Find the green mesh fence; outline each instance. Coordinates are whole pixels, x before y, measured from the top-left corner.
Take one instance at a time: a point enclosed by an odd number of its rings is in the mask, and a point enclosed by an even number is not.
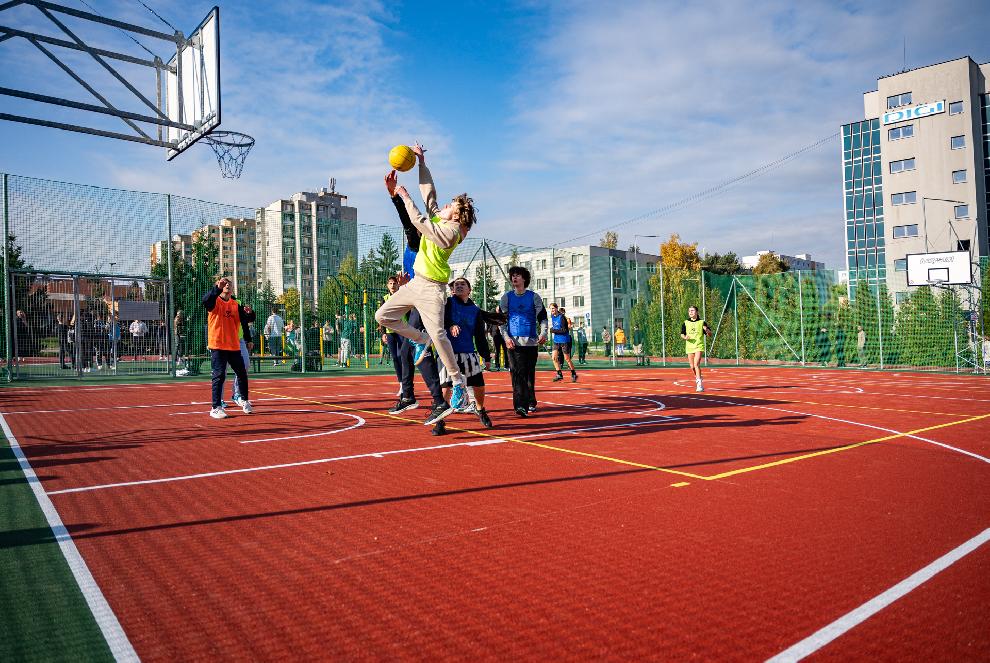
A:
[[[2,208],[8,239],[0,360],[9,378],[178,375],[207,373],[206,314],[200,300],[221,273],[232,280],[237,297],[256,311],[251,370],[263,373],[333,371],[390,364],[373,315],[385,296],[387,278],[400,270],[406,240],[397,218],[372,225],[357,223],[357,210],[334,191],[298,193],[259,209],[166,195],[100,188],[4,174]],[[715,334],[705,340],[708,364],[770,364],[949,370],[987,373],[988,268],[985,256],[974,267],[974,285],[890,290],[861,279],[853,292],[830,271],[767,274],[719,274],[662,266],[657,248],[614,249],[590,245],[560,248],[529,247],[490,240],[473,233],[451,255],[452,273],[470,279],[475,301],[492,311],[509,287],[507,272],[514,264],[526,267],[533,277],[530,285],[547,303],[556,302],[571,320],[573,361],[584,366],[670,365],[685,362],[681,327],[690,306],[697,306]]]

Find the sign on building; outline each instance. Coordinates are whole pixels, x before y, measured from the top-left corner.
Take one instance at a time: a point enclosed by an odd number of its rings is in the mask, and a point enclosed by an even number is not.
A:
[[[901,108],[884,113],[881,123],[885,125],[899,122],[917,119],[945,112],[945,100],[922,104],[910,107]]]

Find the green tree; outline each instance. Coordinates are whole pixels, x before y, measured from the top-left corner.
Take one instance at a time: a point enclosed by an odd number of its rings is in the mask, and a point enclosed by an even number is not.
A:
[[[23,249],[17,242],[16,236],[12,233],[8,233],[8,237],[7,268],[13,270],[17,269],[34,270],[33,266],[27,263],[23,257]]]
[[[500,282],[495,279],[494,268],[490,265],[486,270],[483,263],[479,263],[475,271],[474,281],[472,284],[472,298],[478,306],[487,311],[494,311],[502,294],[497,286]],[[487,298],[484,296],[487,291]]]
[[[736,253],[732,252],[724,254],[714,253],[706,254],[701,264],[701,268],[710,273],[716,274],[731,275],[740,273],[743,269]]]

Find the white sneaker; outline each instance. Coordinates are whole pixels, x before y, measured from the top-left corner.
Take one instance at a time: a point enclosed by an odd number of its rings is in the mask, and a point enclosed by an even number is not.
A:
[[[242,399],[236,399],[236,404],[240,406],[245,414],[250,414],[253,412],[253,408],[251,404],[248,400]]]
[[[698,379],[697,381],[696,379],[696,392],[704,392],[702,380]]]
[[[211,418],[220,419],[227,418],[228,416],[224,409],[221,407],[211,409],[210,414]]]
[[[189,371],[185,369],[178,369],[176,372],[176,376],[187,376],[189,373]]]

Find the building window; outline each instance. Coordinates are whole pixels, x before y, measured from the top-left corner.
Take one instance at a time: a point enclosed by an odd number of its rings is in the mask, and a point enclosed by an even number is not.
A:
[[[572,255],[571,258],[571,266],[573,267],[577,267],[581,265],[581,256],[579,255]]]
[[[903,291],[895,292],[895,304],[899,305],[902,304],[910,298],[910,292]]]
[[[910,171],[915,170],[915,158],[912,158],[894,161],[890,161],[890,170],[891,174],[906,171]]]
[[[537,269],[545,270],[547,267],[547,263],[546,259],[540,259],[542,260],[537,260],[536,263]]]
[[[561,268],[565,267],[565,259],[562,257],[557,257],[556,260],[556,267]]]
[[[893,226],[893,238],[897,239],[899,238],[918,237],[918,224],[911,224],[913,225]]]
[[[967,204],[954,206],[954,219],[962,219],[969,218],[969,212]]]
[[[573,276],[572,277],[572,285],[575,286],[582,286],[583,284],[583,275],[575,275]]]
[[[911,137],[914,135],[913,128],[913,123],[899,127],[892,128],[888,130],[888,139],[893,141]]]
[[[955,184],[965,183],[967,180],[967,172],[964,168],[963,170],[957,170],[952,172],[952,183]]]
[[[950,148],[953,150],[964,149],[966,145],[965,144],[965,136],[961,135],[951,137],[950,142]]]
[[[896,259],[894,262],[894,272],[903,272],[907,270],[907,262],[906,258],[902,259]]]
[[[585,305],[584,300],[584,296],[574,296],[572,298],[573,306],[578,307],[582,307]]]
[[[911,92],[904,93],[887,97],[887,108],[891,109],[910,104],[912,103],[912,97]]]
[[[916,204],[916,191],[909,191],[911,192],[896,193],[891,195],[891,204],[894,206],[910,204]]]
[[[548,279],[536,279],[536,286],[537,290],[546,290],[548,287]]]
[[[614,300],[613,305],[614,303],[614,308],[617,310],[622,308],[622,299],[617,297]]]
[[[960,114],[964,111],[964,101],[957,101],[955,102],[950,102],[949,107],[949,115],[953,115]]]
[[[957,251],[969,251],[971,244],[970,240],[957,240]]]
[[[563,287],[565,284],[565,277],[561,276],[559,277],[555,277],[554,279],[554,283],[555,287]]]
[[[553,300],[557,304],[559,308],[566,308],[566,298],[564,297],[559,297]]]

